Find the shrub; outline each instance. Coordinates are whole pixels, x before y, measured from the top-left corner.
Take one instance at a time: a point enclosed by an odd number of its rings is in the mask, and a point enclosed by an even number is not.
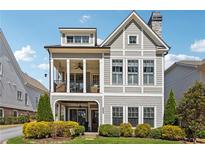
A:
[[[34,139],[41,138],[46,138],[50,136],[51,132],[51,128],[48,122],[30,122],[32,123],[28,123],[24,124],[24,128],[23,131],[25,137],[30,138],[36,138]]]
[[[4,124],[8,125],[11,124],[18,124],[18,117],[8,116],[9,117],[5,117],[4,120]]]
[[[37,115],[36,117],[38,122],[41,121],[53,121],[53,116],[50,104],[49,97],[47,93],[43,94],[45,95],[41,95],[38,105],[37,110]]]
[[[100,125],[99,130],[99,135],[109,137],[119,137],[120,135],[120,129],[116,126],[109,124],[103,124],[105,125]]]
[[[201,138],[205,138],[205,130],[204,130],[197,132],[197,137]]]
[[[128,137],[129,137],[133,135],[133,131],[132,126],[130,123],[121,123],[120,126],[120,132],[121,136]]]
[[[22,115],[18,116],[17,120],[18,118],[18,123],[22,124],[23,123],[29,122],[30,120],[29,121],[29,116],[25,115]]]
[[[77,128],[75,130],[75,134],[76,136],[83,135],[84,135],[85,129],[85,127],[81,125],[82,126],[77,126]]]
[[[0,120],[0,125],[2,125],[6,122],[5,121],[4,117],[1,117]]]
[[[139,124],[138,126],[137,124],[135,131],[135,135],[136,137],[140,137],[145,138],[143,137],[148,137],[151,131],[151,128],[149,124]]]
[[[163,139],[172,140],[180,140],[184,138],[185,138],[185,134],[184,129],[183,131],[180,127],[176,126],[168,125],[166,125],[162,127],[162,137]]]
[[[149,135],[150,138],[160,139],[162,136],[162,129],[160,126],[159,128],[151,129],[151,131]]]
[[[69,131],[71,130],[66,130],[67,128],[66,127],[66,123],[62,121],[56,121],[52,123],[50,123],[51,131],[51,136],[54,137],[58,137],[56,136],[61,137],[62,137],[66,134],[63,133],[67,133],[68,135],[68,131]]]

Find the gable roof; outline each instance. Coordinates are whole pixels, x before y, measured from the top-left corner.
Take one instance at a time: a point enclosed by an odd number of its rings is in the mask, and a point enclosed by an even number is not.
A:
[[[152,30],[138,14],[134,11],[132,11],[130,15],[122,21],[122,22],[108,37],[102,42],[100,46],[104,46],[110,42],[123,28],[126,25],[132,20],[135,20],[138,24],[139,26],[143,28],[143,32],[144,30],[156,44],[159,48],[160,46],[159,50],[163,50],[168,51],[170,48],[156,33]]]
[[[48,91],[46,87],[38,81],[30,76],[23,72],[22,71],[25,82],[26,80],[26,85],[28,85],[37,89],[41,90],[43,92],[47,92]]]
[[[173,69],[177,66],[179,65],[180,66],[190,67],[195,68],[199,68],[203,65],[205,65],[205,60],[200,60],[202,61],[198,60],[184,60],[176,62],[167,69],[165,70],[165,74],[172,70]]]

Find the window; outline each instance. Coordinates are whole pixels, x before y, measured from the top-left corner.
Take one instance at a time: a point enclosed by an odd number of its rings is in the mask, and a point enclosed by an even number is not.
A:
[[[154,60],[144,60],[143,62],[143,66],[144,70],[143,68],[144,75],[143,76],[144,80],[144,84],[147,85],[154,84]]]
[[[131,85],[138,84],[138,60],[128,60],[128,84]]]
[[[128,122],[131,123],[132,126],[135,127],[136,127],[136,126],[138,123],[138,107],[128,107]]]
[[[17,100],[22,100],[22,92],[21,91],[17,91]]]
[[[154,107],[144,107],[143,116],[144,123],[150,124],[151,127],[154,127]]]
[[[123,121],[123,107],[112,107],[112,124],[115,125],[119,126]]]
[[[121,60],[112,60],[112,83],[115,84],[122,84],[123,82],[123,61]]]
[[[73,43],[73,36],[67,36],[67,43]]]
[[[13,116],[16,117],[18,117],[18,111],[14,110],[13,112]]]
[[[0,75],[3,75],[3,65],[0,61]]]
[[[129,36],[128,39],[128,44],[138,44],[138,37],[136,36]]]
[[[25,93],[25,105],[28,105],[28,95],[29,94]]]
[[[81,38],[83,37],[79,36],[74,36],[74,40],[75,42],[73,43],[81,43]]]
[[[89,43],[89,36],[82,36],[82,43]]]
[[[0,112],[0,118],[3,118],[4,116],[4,111],[1,107]]]

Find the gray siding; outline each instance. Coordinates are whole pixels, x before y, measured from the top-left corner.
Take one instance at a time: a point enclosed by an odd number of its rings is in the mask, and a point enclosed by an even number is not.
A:
[[[17,71],[18,65],[16,61],[12,52],[13,51],[8,51],[11,50],[7,48],[7,44],[6,43],[2,37],[0,37],[0,61],[3,65],[3,76],[0,76],[0,92],[0,107],[5,107],[23,110],[28,110],[33,111],[32,105],[29,97],[28,100],[28,104],[30,105],[25,105],[25,93],[27,93],[26,89],[25,88],[24,83],[21,76],[19,71]],[[22,92],[23,100],[21,101],[17,100],[17,91],[21,91]]]
[[[123,47],[123,32],[121,31],[113,40],[110,44],[111,48],[114,49],[122,49]]]
[[[156,127],[158,127],[162,126],[163,123],[162,118],[162,98],[160,97],[153,97],[131,96],[105,96],[104,99],[105,103],[104,114],[104,122],[108,124],[111,123],[111,106],[128,106],[133,107],[137,106],[152,107],[156,107]]]
[[[157,94],[161,94],[162,92],[162,87],[144,87],[144,93],[148,93]]]
[[[132,57],[137,56],[141,56],[141,51],[125,51],[125,56],[131,56]]]
[[[104,87],[104,92],[107,93],[122,93],[123,91],[123,87],[115,87],[111,86],[113,87]]]
[[[125,92],[128,93],[141,93],[142,88],[140,87],[125,87]]]
[[[196,80],[200,80],[200,74],[196,68],[190,67],[186,67],[177,65],[176,67],[169,71],[170,72],[165,73],[165,101],[168,99],[169,93],[171,89],[172,89],[175,94],[176,100],[178,101],[183,97],[183,93],[187,91],[189,87],[190,88],[193,85]]]
[[[104,60],[104,84],[106,85],[110,85],[110,58],[109,57],[105,57]]]
[[[151,50],[149,49],[154,50],[156,49],[156,48],[155,44],[154,44],[147,34],[144,33],[143,40],[143,49],[147,50]]]
[[[163,62],[162,58],[157,58],[156,61],[156,85],[161,86],[163,82],[163,76],[162,76],[164,72],[165,71],[161,69],[163,69],[162,65],[163,67]]]

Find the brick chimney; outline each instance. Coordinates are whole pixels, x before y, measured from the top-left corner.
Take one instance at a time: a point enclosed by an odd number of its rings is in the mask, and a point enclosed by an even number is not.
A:
[[[158,36],[162,38],[162,14],[161,16],[160,12],[152,12],[151,16],[148,23],[149,27],[157,34],[158,34]]]

